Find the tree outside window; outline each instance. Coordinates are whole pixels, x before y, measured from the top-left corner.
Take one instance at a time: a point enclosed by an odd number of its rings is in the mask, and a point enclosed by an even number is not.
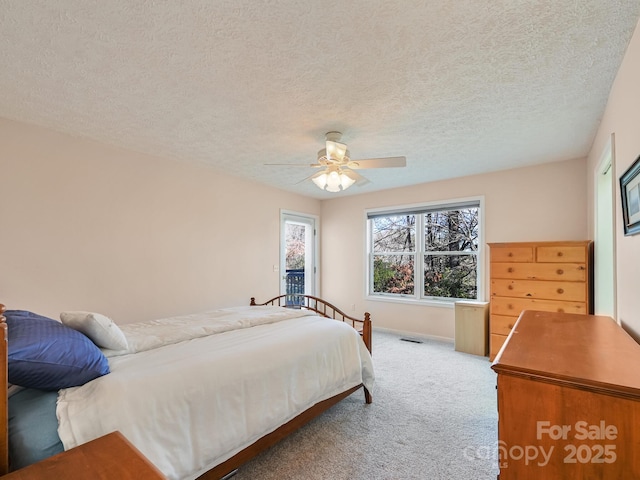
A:
[[[286,270],[297,269],[304,269],[305,265],[305,226],[291,223],[287,223],[285,232],[286,236]]]
[[[401,215],[399,216],[380,217],[372,219],[374,276],[374,293],[414,294],[414,268],[416,252],[415,247],[415,215]]]

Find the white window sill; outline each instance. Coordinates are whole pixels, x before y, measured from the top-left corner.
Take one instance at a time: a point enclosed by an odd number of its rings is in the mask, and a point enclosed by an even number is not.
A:
[[[370,301],[393,303],[399,303],[409,305],[415,305],[454,309],[454,303],[460,299],[443,300],[427,299],[418,299],[410,297],[396,297],[372,295],[367,295],[365,300]]]

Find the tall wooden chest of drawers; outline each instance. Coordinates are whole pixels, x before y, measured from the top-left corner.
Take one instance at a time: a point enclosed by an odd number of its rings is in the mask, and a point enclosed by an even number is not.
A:
[[[566,313],[588,314],[593,313],[593,267],[593,250],[591,241],[567,241],[565,242],[540,242],[490,243],[490,360],[494,359],[523,310],[533,310]]]

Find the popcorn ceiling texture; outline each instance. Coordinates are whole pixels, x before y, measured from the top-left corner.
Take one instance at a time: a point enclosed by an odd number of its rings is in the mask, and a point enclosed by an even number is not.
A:
[[[301,0],[193,0],[181,2],[156,0],[0,0],[0,116],[62,131],[149,154],[212,165],[216,169],[317,198],[332,198],[309,182],[299,182],[316,170],[268,166],[264,163],[313,163],[328,130],[341,130],[354,158],[406,155],[407,168],[361,171],[372,183],[340,194],[351,194],[587,155],[602,115],[613,80],[640,15],[640,0],[456,0],[327,1]]]

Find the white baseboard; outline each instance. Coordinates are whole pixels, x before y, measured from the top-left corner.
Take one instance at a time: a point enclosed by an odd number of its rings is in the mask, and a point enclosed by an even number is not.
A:
[[[380,327],[373,327],[373,332],[377,331],[390,333],[398,335],[409,338],[418,339],[434,340],[453,344],[454,340],[453,338],[430,335],[393,329],[384,328]]]

